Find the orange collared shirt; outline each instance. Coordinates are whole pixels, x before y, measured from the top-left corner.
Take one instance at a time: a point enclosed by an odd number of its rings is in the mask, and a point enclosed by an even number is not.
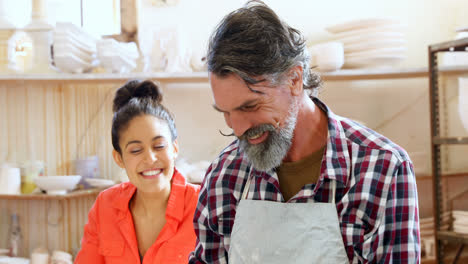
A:
[[[93,264],[103,263],[121,264],[141,263],[133,220],[129,207],[129,203],[136,190],[135,186],[129,182],[125,182],[110,188],[100,193],[88,215],[88,222],[85,226],[81,249],[76,258],[75,264]],[[185,178],[175,169],[172,181],[171,190],[166,211],[166,222],[152,246],[148,249],[143,259],[142,264],[163,263],[179,264],[188,262],[189,253],[194,250],[196,238],[192,221],[198,198],[199,187],[186,182]]]

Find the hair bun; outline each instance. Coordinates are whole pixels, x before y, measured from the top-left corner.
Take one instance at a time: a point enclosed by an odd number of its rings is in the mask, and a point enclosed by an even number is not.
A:
[[[153,101],[157,103],[161,103],[163,95],[161,89],[153,82],[149,80],[142,81],[138,80],[131,80],[117,90],[113,103],[113,111],[116,112],[121,108],[127,104],[132,98],[136,98],[147,99]]]

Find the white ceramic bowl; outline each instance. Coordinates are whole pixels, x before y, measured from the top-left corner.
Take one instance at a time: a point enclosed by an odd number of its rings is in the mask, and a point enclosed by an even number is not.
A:
[[[73,190],[79,182],[82,176],[76,175],[69,175],[67,176],[41,176],[34,179],[35,184],[41,189],[45,191],[49,194],[65,194],[69,190]]]

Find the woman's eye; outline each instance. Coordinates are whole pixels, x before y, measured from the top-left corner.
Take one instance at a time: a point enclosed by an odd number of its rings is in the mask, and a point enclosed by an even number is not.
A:
[[[161,149],[165,148],[165,145],[157,145],[153,147],[156,149]]]
[[[136,149],[134,150],[130,150],[130,153],[135,154],[140,152],[140,149]]]

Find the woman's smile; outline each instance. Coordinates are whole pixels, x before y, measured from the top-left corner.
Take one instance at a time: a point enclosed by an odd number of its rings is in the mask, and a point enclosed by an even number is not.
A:
[[[156,168],[152,169],[145,170],[139,173],[144,179],[152,179],[156,178],[162,174],[163,170],[164,169],[154,169]]]

